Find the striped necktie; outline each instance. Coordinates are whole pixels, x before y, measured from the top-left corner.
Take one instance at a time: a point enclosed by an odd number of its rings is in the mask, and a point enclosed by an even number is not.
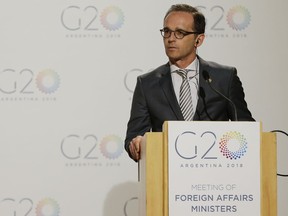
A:
[[[179,102],[182,113],[185,120],[186,121],[191,121],[193,118],[194,111],[193,110],[192,99],[190,87],[187,76],[188,70],[182,69],[178,69],[177,72],[182,78],[182,83],[180,87],[180,89]]]

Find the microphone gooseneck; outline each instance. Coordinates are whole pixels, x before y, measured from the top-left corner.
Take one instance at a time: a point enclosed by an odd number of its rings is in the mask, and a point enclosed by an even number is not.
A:
[[[225,99],[231,104],[234,111],[234,121],[238,121],[237,110],[235,105],[231,99],[230,99],[222,93],[216,89],[211,85],[212,81],[212,80],[208,72],[209,71],[204,70],[203,73],[203,77],[204,79],[208,84],[211,89],[219,95]]]
[[[204,111],[211,122],[212,120],[213,122],[213,120],[209,114],[208,115],[207,107],[205,99],[206,95],[204,90],[201,86],[199,89],[199,94],[203,102],[204,106]]]

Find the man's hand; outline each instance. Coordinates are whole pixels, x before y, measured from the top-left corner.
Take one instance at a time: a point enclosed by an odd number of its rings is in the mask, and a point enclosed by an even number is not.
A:
[[[133,159],[136,161],[138,161],[140,158],[141,146],[140,144],[143,137],[143,136],[138,135],[140,136],[138,136],[134,138],[130,141],[129,150]]]

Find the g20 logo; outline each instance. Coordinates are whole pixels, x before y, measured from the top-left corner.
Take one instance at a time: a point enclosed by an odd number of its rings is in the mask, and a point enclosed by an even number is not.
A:
[[[46,198],[42,200],[37,204],[36,211],[36,216],[59,216],[60,210],[60,208],[57,202],[53,199],[49,198]]]
[[[32,215],[33,209],[33,200],[29,198],[21,198],[20,200],[16,200],[16,199],[9,197],[5,197],[7,198],[3,198],[0,203],[0,209],[1,215],[10,216],[15,216],[17,215],[24,216]]]
[[[233,159],[238,159],[245,155],[247,151],[248,146],[246,138],[240,133],[235,131],[228,132],[222,135],[219,142],[217,144],[217,138],[216,134],[210,131],[206,131],[199,135],[194,132],[190,131],[185,131],[177,136],[175,143],[175,151],[181,158],[189,160],[198,158],[206,160],[209,159],[217,159],[220,152],[225,158],[232,160]]]
[[[228,132],[223,135],[220,140],[219,145],[220,150],[224,157],[231,159],[238,159],[242,157],[246,153],[247,149],[248,148],[246,139],[241,133],[234,131],[230,132]]]
[[[216,31],[225,30],[223,23],[225,23],[229,24],[227,25],[234,30],[239,31],[246,29],[249,25],[251,20],[251,15],[247,8],[243,6],[235,6],[231,8],[226,12],[224,8],[219,5],[217,5],[210,8],[208,8],[205,6],[200,6],[196,7],[199,8],[202,12],[206,14],[206,17],[208,17],[209,30]],[[226,22],[225,21],[226,18]]]
[[[61,152],[64,157],[70,160],[84,159],[89,160],[94,160],[99,158],[99,150],[102,155],[109,159],[115,159],[119,157],[124,151],[122,138],[114,135],[109,135],[103,138],[98,147],[98,139],[95,135],[91,134],[86,135],[82,136],[75,134],[71,134],[62,139],[61,144]]]
[[[76,5],[72,5],[64,9],[61,14],[61,22],[64,27],[65,28],[70,31],[84,30],[87,31],[95,31],[99,30],[99,26],[97,21],[100,21],[101,26],[107,30],[114,31],[119,29],[123,26],[124,22],[124,16],[123,12],[119,7],[115,6],[111,6],[107,7],[99,12],[98,8],[92,5],[87,6],[82,8],[82,7]]]
[[[34,201],[30,198],[22,198],[18,200],[15,199],[10,197],[9,197],[2,199],[0,202],[0,209],[1,215],[10,216],[30,216],[35,215],[34,210],[33,212],[34,205]],[[41,200],[40,200],[36,206],[35,208],[36,216],[59,216],[60,209],[59,204],[53,199],[49,198],[45,198]]]
[[[58,74],[54,70],[48,69],[43,70],[37,73],[34,72],[30,69],[26,68],[18,71],[14,69],[5,69],[0,72],[0,92],[6,94],[12,94],[16,93],[25,94],[33,94],[35,91],[35,84],[39,91],[46,94],[50,94],[55,92],[59,88],[60,84],[60,79]]]

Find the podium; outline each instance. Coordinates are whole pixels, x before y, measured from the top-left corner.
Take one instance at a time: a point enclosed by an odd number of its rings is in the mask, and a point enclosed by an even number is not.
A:
[[[276,137],[275,133],[267,132],[262,132],[262,128],[261,123],[248,122],[171,122],[164,122],[163,128],[163,132],[147,132],[141,144],[141,158],[139,162],[139,177],[141,190],[139,200],[139,206],[140,216],[172,216],[177,215],[179,208],[185,208],[184,212],[178,214],[186,216],[201,215],[230,215],[240,216],[244,215],[263,216],[277,216],[277,174]],[[204,154],[200,153],[200,147],[204,137],[213,137],[215,142],[208,141],[210,147],[205,149]],[[188,142],[190,154],[185,155],[186,151],[181,145],[186,142],[184,139],[180,140],[185,133],[193,139]],[[180,162],[170,157],[176,148],[176,154],[181,155]],[[237,147],[227,147],[230,141],[235,144],[235,140],[242,145]],[[201,160],[207,159],[203,164],[193,162],[197,157]],[[189,179],[189,189],[185,188],[185,179]],[[231,189],[226,191],[228,184],[230,189],[234,185],[239,191]],[[234,164],[234,166],[227,169],[225,164]],[[176,169],[175,174],[172,168],[176,162]],[[182,187],[184,188],[184,192],[177,193]],[[195,173],[200,173],[196,177],[201,179],[195,179]],[[213,172],[220,173],[215,175],[211,178]],[[170,134],[178,131],[171,138]],[[248,156],[254,158],[249,162]],[[186,176],[182,178],[183,169]],[[237,176],[240,172],[242,175],[238,178]],[[224,145],[227,149],[222,151]],[[223,179],[223,171],[226,176]],[[221,179],[216,183],[218,177]],[[255,215],[251,210],[257,212]],[[197,138],[196,142],[193,138]],[[227,179],[228,183],[224,183]],[[205,184],[209,181],[209,185]],[[193,143],[194,140],[197,144]]]

